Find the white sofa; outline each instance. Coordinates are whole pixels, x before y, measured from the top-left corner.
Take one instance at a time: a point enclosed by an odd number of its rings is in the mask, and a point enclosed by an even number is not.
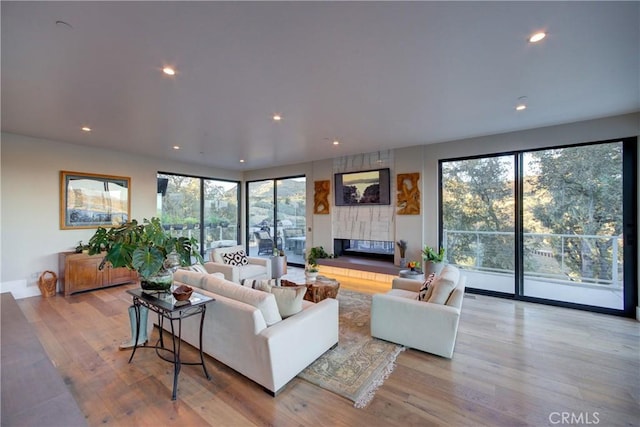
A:
[[[207,270],[211,272],[217,272],[222,273],[227,280],[240,284],[245,279],[271,279],[271,262],[269,258],[252,257],[247,256],[248,265],[232,265],[224,261],[223,257],[227,254],[239,253],[240,251],[244,252],[244,247],[240,245],[235,246],[214,248],[210,253],[210,262],[207,263]]]
[[[439,277],[445,277],[453,282],[453,289],[441,304],[416,300],[423,282],[411,279],[395,278],[392,283],[392,289],[385,294],[376,294],[372,297],[371,316],[371,335],[375,337],[416,349],[448,358],[452,358],[457,334],[466,281],[465,276],[461,275],[457,268],[447,265]]]
[[[174,280],[193,287],[195,291],[216,299],[207,305],[203,329],[203,352],[259,384],[274,396],[295,376],[325,352],[338,343],[338,302],[334,299],[328,299],[316,304],[302,300],[302,311],[284,319],[280,317],[274,294],[242,286],[222,278],[220,274],[205,274],[191,271],[179,270],[174,274]],[[182,320],[182,339],[197,347],[199,342],[199,315]],[[157,321],[157,316],[149,316],[150,326]],[[165,328],[169,329],[169,325],[165,321]]]

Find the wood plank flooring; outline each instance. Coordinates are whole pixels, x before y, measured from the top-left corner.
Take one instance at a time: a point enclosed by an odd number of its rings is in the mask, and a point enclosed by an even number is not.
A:
[[[64,297],[20,299],[18,303],[85,415],[89,425],[136,426],[407,426],[529,426],[595,424],[606,426],[636,426],[640,424],[640,324],[634,320],[540,305],[472,295],[465,295],[456,348],[452,361],[410,349],[399,355],[396,368],[366,409],[355,409],[350,401],[296,378],[275,399],[254,383],[209,357],[205,359],[213,380],[206,381],[199,366],[182,366],[177,401],[171,402],[172,366],[160,360],[152,350],[138,351],[133,362],[128,364],[129,351],[118,351],[118,344],[129,337],[128,308],[131,300],[125,290],[136,285],[126,285]],[[391,285],[336,276],[341,281],[341,288],[371,293],[386,291]],[[430,325],[402,325],[419,332]],[[195,357],[195,350],[185,345],[183,355]]]

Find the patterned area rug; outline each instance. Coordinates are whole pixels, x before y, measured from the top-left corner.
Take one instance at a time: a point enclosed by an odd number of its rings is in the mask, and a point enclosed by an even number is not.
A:
[[[339,342],[337,347],[328,351],[297,376],[314,384],[351,400],[356,408],[364,408],[373,398],[376,391],[395,368],[395,360],[404,347],[371,337],[370,332],[370,317],[371,295],[341,289],[338,295],[339,307]]]

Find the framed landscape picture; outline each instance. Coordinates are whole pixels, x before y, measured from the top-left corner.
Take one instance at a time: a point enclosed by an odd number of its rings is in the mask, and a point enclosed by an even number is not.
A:
[[[117,226],[129,220],[130,216],[130,177],[124,177],[65,171],[61,171],[60,176],[60,229],[67,229],[107,227]]]

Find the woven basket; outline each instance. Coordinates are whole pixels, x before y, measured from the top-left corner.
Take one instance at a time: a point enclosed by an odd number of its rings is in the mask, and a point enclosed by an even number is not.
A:
[[[57,281],[57,276],[54,272],[46,270],[42,273],[39,278],[38,283],[39,288],[43,297],[50,297],[56,295]]]

